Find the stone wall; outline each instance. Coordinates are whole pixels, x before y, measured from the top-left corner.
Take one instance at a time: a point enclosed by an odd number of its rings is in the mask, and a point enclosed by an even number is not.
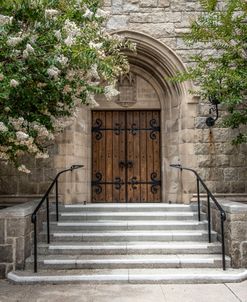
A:
[[[148,100],[149,91],[137,90],[139,100],[136,108],[141,109],[145,108],[154,109],[160,107],[156,104],[160,102],[162,125],[162,159],[163,201],[170,200],[174,202],[189,202],[192,194],[196,190],[194,178],[184,173],[181,178],[179,172],[168,167],[170,163],[179,163],[196,169],[212,191],[220,193],[247,193],[247,146],[235,147],[231,145],[231,139],[236,130],[231,130],[220,127],[220,122],[210,131],[205,125],[205,118],[208,114],[209,106],[200,104],[196,98],[192,98],[188,92],[189,87],[178,87],[165,80],[165,76],[172,74],[176,71],[181,71],[184,66],[191,66],[190,55],[198,51],[206,53],[212,51],[199,44],[190,48],[183,41],[181,35],[189,30],[190,23],[202,12],[198,0],[104,0],[104,7],[110,14],[110,18],[106,25],[108,32],[117,32],[133,39],[138,36],[139,49],[139,53],[130,57],[132,71],[141,75],[145,75],[145,79],[138,78],[141,87],[147,83],[154,89],[157,96],[156,101],[152,102]],[[8,202],[16,200],[22,201],[28,197],[42,195],[57,172],[74,164],[82,164],[86,166],[82,169],[62,176],[59,191],[63,202],[69,203],[86,201],[90,202],[91,186],[91,113],[89,108],[84,107],[79,110],[77,121],[63,133],[57,136],[56,142],[51,149],[51,158],[45,161],[27,160],[27,166],[31,168],[33,174],[29,175],[19,174],[14,168],[1,166],[0,179],[0,201]],[[125,109],[113,103],[102,103],[100,109]],[[163,49],[167,49],[165,55],[161,55]],[[149,48],[143,49],[149,44]],[[155,49],[151,49],[151,43]]]
[[[24,269],[25,259],[30,256],[32,252],[33,232],[33,226],[31,222],[31,215],[38,203],[39,202],[30,202],[20,205],[1,210],[0,211],[0,279],[5,277],[9,271],[20,269]],[[41,209],[38,214],[37,227],[38,231],[40,231],[45,217],[45,213],[43,209]]]
[[[186,108],[187,112],[179,124],[177,120],[172,120],[172,127],[179,127],[179,137],[176,142],[177,147],[170,143],[175,140],[173,131],[170,139],[167,135],[167,143],[171,144],[170,153],[177,154],[177,158],[180,163],[197,169],[199,173],[213,192],[226,193],[243,193],[247,192],[247,144],[237,148],[231,144],[231,139],[237,131],[220,127],[221,119],[211,131],[206,127],[205,122],[206,116],[208,116],[209,108],[208,104],[197,104],[196,114],[192,120],[190,110],[194,111],[194,106]],[[106,26],[110,32],[115,32],[127,30],[132,30],[136,32],[141,32],[151,36],[171,48],[174,53],[180,57],[183,62],[187,67],[192,64],[190,56],[198,51],[206,54],[213,51],[199,43],[192,47],[185,44],[181,36],[184,33],[188,32],[191,22],[201,14],[202,10],[198,0],[117,0],[105,0],[104,5],[111,15],[111,17]],[[172,185],[175,190],[182,190],[185,196],[195,191],[195,187],[192,182],[189,184],[188,175],[181,182],[176,185]],[[175,150],[180,145],[178,154]],[[220,7],[223,3],[219,1]],[[224,115],[223,110],[220,115]]]
[[[232,261],[232,268],[247,268],[247,204],[238,203],[225,199],[217,199],[226,213],[226,221],[224,222],[225,236],[225,242],[226,254],[230,256]],[[212,229],[218,233],[218,238],[221,242],[221,225],[220,212],[216,207],[213,202],[210,203],[211,211],[212,225]],[[206,212],[206,200],[204,200],[204,209]]]

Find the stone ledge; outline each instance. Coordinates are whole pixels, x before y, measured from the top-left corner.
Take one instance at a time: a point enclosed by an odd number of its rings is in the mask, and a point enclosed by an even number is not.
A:
[[[216,198],[216,199],[222,207],[225,212],[226,210],[226,213],[233,214],[247,214],[247,204],[237,202],[226,199],[220,198]],[[214,202],[211,199],[210,203],[212,208],[217,208]]]
[[[4,218],[5,219],[9,217],[24,217],[32,214],[36,207],[40,201],[41,200],[34,200],[36,201],[31,201],[18,205],[11,207],[6,208],[2,210],[0,210],[0,218]]]

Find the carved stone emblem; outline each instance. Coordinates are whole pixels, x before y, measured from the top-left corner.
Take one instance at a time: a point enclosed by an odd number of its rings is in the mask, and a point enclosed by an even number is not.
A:
[[[137,101],[137,97],[136,80],[136,75],[131,72],[128,72],[130,73],[124,75],[119,78],[118,85],[118,89],[120,93],[117,99],[116,98],[116,103],[123,107],[130,107],[134,105]]]

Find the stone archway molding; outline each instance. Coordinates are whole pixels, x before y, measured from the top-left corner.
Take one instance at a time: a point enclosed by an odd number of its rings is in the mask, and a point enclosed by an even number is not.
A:
[[[198,103],[198,98],[193,96],[189,93],[194,87],[192,81],[187,81],[180,83],[175,83],[170,81],[165,77],[171,77],[175,75],[179,72],[186,72],[187,70],[186,66],[175,52],[169,47],[163,43],[156,39],[146,34],[134,31],[126,30],[116,31],[111,34],[116,34],[128,39],[137,45],[137,54],[129,52],[127,53],[130,63],[134,62],[135,66],[140,61],[140,66],[146,63],[146,66],[154,66],[155,62],[155,73],[159,80],[162,86],[165,87],[170,97],[174,97],[181,99],[187,103]]]

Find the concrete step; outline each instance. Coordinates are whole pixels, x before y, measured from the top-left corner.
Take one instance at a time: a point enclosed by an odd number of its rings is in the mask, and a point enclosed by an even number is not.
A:
[[[139,203],[130,203],[114,204],[110,203],[94,204],[88,204],[84,205],[82,202],[81,204],[65,205],[60,207],[61,212],[73,212],[77,211],[96,212],[146,212],[144,211],[151,212],[158,212],[162,211],[166,212],[183,211],[183,212],[187,211],[191,211],[194,207],[190,205],[179,204],[159,203],[145,203],[147,204]]]
[[[130,254],[128,255],[138,254],[142,255],[147,254],[167,255],[174,254],[176,255],[181,254],[214,254],[221,253],[221,244],[218,242],[211,243],[203,242],[156,242],[151,241],[147,242],[114,242],[116,243],[108,242],[100,242],[96,243],[94,242],[90,243],[84,242],[77,243],[73,242],[53,242],[49,245],[45,243],[38,244],[38,253],[41,255],[110,255],[121,255]]]
[[[98,220],[108,220],[115,221],[122,220],[126,221],[133,220],[193,220],[197,220],[198,216],[196,212],[191,211],[185,212],[174,211],[168,212],[158,212],[154,211],[148,212],[99,212],[91,211],[93,212],[77,211],[72,212],[61,212],[59,216],[59,220],[62,221],[66,220],[73,221],[77,220],[81,221]],[[202,221],[206,219],[206,214],[201,214]],[[55,214],[53,211],[51,214],[52,218],[55,218]]]
[[[59,270],[66,269],[117,269],[126,268],[130,269],[135,268],[206,268],[222,268],[222,255],[203,255],[193,254],[191,255],[106,255],[90,256],[86,255],[80,256],[43,256],[38,258],[38,269],[55,269]],[[26,264],[25,268],[30,270],[33,269],[33,257],[31,257],[26,260]],[[227,267],[230,267],[230,258],[228,256],[226,262]]]
[[[86,232],[82,232],[78,231],[70,232],[65,231],[63,232],[51,232],[51,241],[73,241],[96,242],[105,242],[107,241],[112,242],[116,242],[124,241],[122,242],[141,241],[208,241],[208,235],[207,231],[201,230],[203,231],[198,231],[118,231]],[[212,230],[211,237],[212,242],[216,241],[217,237],[217,233]],[[41,233],[40,236],[41,240],[46,240],[46,233]]]
[[[108,270],[104,269],[98,270],[70,270],[69,273],[65,270],[59,271],[52,270],[44,271],[40,270],[37,274],[30,271],[17,271],[8,273],[8,279],[13,282],[21,284],[48,283],[56,284],[59,283],[72,283],[76,282],[85,283],[134,283],[138,284],[145,283],[168,283],[172,284],[179,283],[214,283],[239,282],[247,279],[247,269],[229,269],[225,271],[221,269],[196,268],[192,269],[124,269]]]
[[[203,221],[199,222],[194,220],[192,221],[180,221],[182,220],[173,221],[167,220],[169,221],[118,221],[114,222],[104,221],[76,222],[72,221],[58,222],[50,222],[50,230],[57,231],[106,231],[110,230],[114,231],[129,230],[206,230],[207,226],[207,221]],[[46,231],[46,221],[43,225]]]

